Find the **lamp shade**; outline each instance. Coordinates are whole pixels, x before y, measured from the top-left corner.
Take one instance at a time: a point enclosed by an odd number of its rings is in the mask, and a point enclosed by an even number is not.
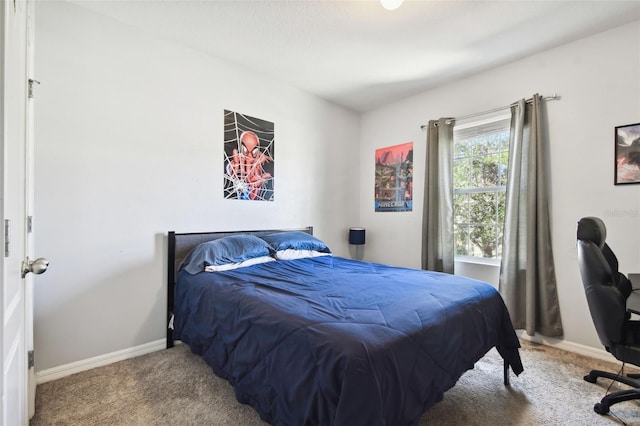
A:
[[[349,231],[349,244],[354,245],[364,245],[365,243],[365,228],[360,228],[354,227],[356,228],[350,228]]]

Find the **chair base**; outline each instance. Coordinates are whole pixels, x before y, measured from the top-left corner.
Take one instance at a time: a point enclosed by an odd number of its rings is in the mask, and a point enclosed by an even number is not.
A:
[[[604,415],[609,413],[611,406],[617,403],[625,401],[640,399],[640,375],[634,374],[623,376],[608,372],[599,370],[592,370],[588,375],[584,376],[584,380],[591,383],[596,383],[598,377],[606,378],[625,384],[634,388],[634,389],[623,390],[612,393],[602,398],[602,400],[594,405],[594,411],[599,414]]]

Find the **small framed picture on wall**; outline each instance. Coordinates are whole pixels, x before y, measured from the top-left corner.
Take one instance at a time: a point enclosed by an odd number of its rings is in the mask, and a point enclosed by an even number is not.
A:
[[[640,123],[625,125],[615,127],[614,141],[615,145],[615,158],[614,181],[614,185],[629,184],[640,184]]]

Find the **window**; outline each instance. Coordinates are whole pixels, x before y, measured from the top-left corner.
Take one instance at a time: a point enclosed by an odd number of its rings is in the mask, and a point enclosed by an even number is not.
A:
[[[510,125],[510,115],[501,116],[454,127],[454,146],[453,175],[454,197],[453,201],[454,217],[455,254],[457,258],[469,256],[490,259],[500,259],[502,252],[502,238],[506,199],[506,187],[509,147]]]

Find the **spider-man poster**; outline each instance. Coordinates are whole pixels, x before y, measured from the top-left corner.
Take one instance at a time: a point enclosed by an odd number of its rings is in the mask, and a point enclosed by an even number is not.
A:
[[[274,201],[274,123],[224,109],[224,199],[267,201]]]
[[[403,211],[412,211],[413,185],[413,142],[408,142],[403,144],[377,149],[375,155],[376,160],[375,169],[375,212],[381,212],[390,211],[394,212]]]

